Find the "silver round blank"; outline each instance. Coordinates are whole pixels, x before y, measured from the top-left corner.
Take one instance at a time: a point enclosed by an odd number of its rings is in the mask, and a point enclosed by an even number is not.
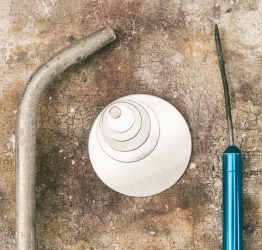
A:
[[[101,147],[108,156],[121,162],[133,162],[138,161],[146,157],[154,150],[159,138],[159,124],[157,118],[152,110],[146,105],[137,101],[136,102],[129,100],[112,102],[103,112],[99,120],[99,124],[97,127],[97,138]],[[109,119],[112,119],[110,113],[113,105],[113,108],[118,107],[121,109],[121,116],[114,120],[110,127]],[[112,134],[117,134],[118,138],[112,138]],[[125,116],[127,112],[128,116]],[[123,115],[124,119],[121,119]]]
[[[109,125],[110,121],[110,116],[108,115],[104,122],[101,121],[106,115],[104,111],[100,120],[100,125],[104,127],[102,128],[101,128],[107,136],[117,141],[126,141],[131,139],[137,135],[137,134],[140,130],[142,123],[141,115],[137,109],[134,106],[127,103],[121,103],[119,106],[119,103],[115,102],[113,107],[120,107],[120,110],[122,110],[122,116],[117,118],[120,118],[113,121],[116,123],[120,123],[120,130],[118,127],[118,132],[116,128],[112,129],[112,128],[115,124],[112,124],[113,119],[111,117],[111,124],[112,126]],[[132,119],[133,123],[131,125],[127,130],[123,131],[122,120],[128,124],[130,124]],[[125,112],[128,110],[130,112]],[[121,134],[121,130],[122,128],[122,132]],[[130,114],[131,111],[131,116]]]
[[[157,97],[149,95],[131,95],[119,99],[106,107],[100,114],[95,121],[91,130],[89,140],[89,155],[94,169],[103,182],[111,188],[118,192],[126,195],[139,197],[153,195],[161,192],[171,187],[183,174],[188,164],[191,153],[191,136],[187,125],[181,114],[169,103]],[[133,147],[128,145],[131,149],[126,151],[125,148],[116,150],[109,145],[105,139],[104,130],[101,134],[101,123],[107,114],[111,116],[110,108],[119,107],[126,104],[132,105],[138,110],[140,115],[141,107],[148,115],[150,124],[149,135],[139,147]],[[134,114],[134,121],[129,129],[136,125],[136,119]],[[122,109],[119,116],[113,119],[118,120],[122,115]],[[141,124],[140,131],[143,126],[143,118],[141,115]],[[130,144],[129,140],[119,142]],[[132,114],[136,113],[133,109]]]
[[[109,111],[110,114],[113,119],[116,119],[120,117],[121,113],[121,109],[119,107],[113,106],[115,107],[112,107]]]

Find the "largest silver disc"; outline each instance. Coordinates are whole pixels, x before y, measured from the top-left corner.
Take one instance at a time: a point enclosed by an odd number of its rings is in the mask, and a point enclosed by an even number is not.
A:
[[[151,139],[154,144],[151,144],[151,149],[145,154],[136,160],[132,160],[134,156],[126,162],[121,161],[115,156],[110,157],[110,151],[111,147],[109,151],[104,151],[100,144],[102,143],[99,133],[99,122],[103,117],[103,111],[99,114],[92,127],[89,139],[89,153],[90,159],[95,171],[104,183],[114,190],[125,195],[140,197],[153,195],[161,192],[169,188],[177,182],[184,172],[189,162],[191,153],[191,138],[189,129],[186,122],[177,109],[167,102],[155,96],[138,94],[124,97],[119,99],[113,103],[126,102],[133,102],[145,107],[146,112],[152,117],[153,124],[151,124],[152,131],[157,134],[152,136],[156,138]],[[115,118],[121,114],[117,107],[113,109]],[[144,143],[139,150],[130,151],[131,154],[137,152],[147,145]],[[118,152],[121,153],[129,153],[127,152]]]

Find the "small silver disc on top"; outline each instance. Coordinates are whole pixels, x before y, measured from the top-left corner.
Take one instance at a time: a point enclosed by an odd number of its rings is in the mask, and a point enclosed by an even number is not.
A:
[[[108,105],[99,115],[92,126],[89,139],[89,151],[90,159],[95,171],[104,183],[116,191],[129,196],[147,196],[157,194],[171,187],[183,174],[188,164],[191,153],[191,136],[187,125],[181,114],[169,103],[155,96],[138,94],[140,95],[132,95],[121,98]]]
[[[116,119],[120,117],[121,113],[121,109],[119,107],[115,106],[113,107],[109,110],[109,112],[110,114],[113,119]]]

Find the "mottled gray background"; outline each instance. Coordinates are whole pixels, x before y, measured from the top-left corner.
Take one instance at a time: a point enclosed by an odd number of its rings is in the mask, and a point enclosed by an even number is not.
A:
[[[231,97],[236,144],[243,152],[244,180],[244,249],[257,250],[262,248],[262,183],[262,100],[261,71],[262,37],[262,2],[258,0],[221,0],[217,2],[208,0],[149,0],[143,1],[115,0],[0,0],[0,119],[0,249],[15,249],[15,180],[14,147],[16,110],[21,92],[27,80],[34,70],[58,50],[106,25],[111,25],[117,36],[117,40],[88,59],[58,76],[45,92],[39,106],[37,132],[37,245],[39,250],[101,250],[139,249],[158,250],[200,250],[222,249],[221,170],[221,155],[228,144],[223,92],[214,39],[214,23],[219,25]],[[87,140],[92,123],[102,108],[119,97],[135,93],[145,93],[159,96],[174,105],[182,114],[190,127],[193,143],[192,157],[186,172],[176,185],[161,194],[145,198],[134,198],[121,195],[109,189],[97,177],[89,161]]]

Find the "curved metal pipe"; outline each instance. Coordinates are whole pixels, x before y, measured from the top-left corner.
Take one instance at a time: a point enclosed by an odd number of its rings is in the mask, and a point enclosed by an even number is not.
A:
[[[115,35],[112,29],[108,26],[70,45],[57,53],[50,59],[39,67],[32,75],[28,81],[22,93],[18,108],[16,126],[16,238],[18,250],[36,250],[36,236],[35,232],[36,224],[36,196],[35,198],[36,183],[36,117],[38,105],[42,94],[48,85],[56,76],[64,71],[70,66],[85,59],[115,39]]]

